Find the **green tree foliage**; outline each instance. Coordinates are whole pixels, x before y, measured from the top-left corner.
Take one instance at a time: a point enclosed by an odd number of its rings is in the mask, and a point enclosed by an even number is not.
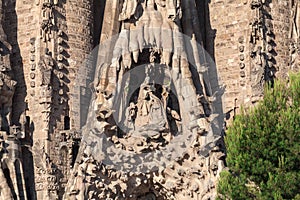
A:
[[[278,200],[283,199],[296,199],[300,200],[300,74],[295,75],[290,75],[290,81],[286,83],[282,81],[277,81],[272,89],[268,87],[265,91],[265,97],[256,107],[248,111],[243,110],[241,115],[237,116],[232,124],[229,128],[225,140],[227,151],[227,156],[226,161],[229,170],[221,173],[221,177],[218,186],[219,199],[245,200],[246,199]]]

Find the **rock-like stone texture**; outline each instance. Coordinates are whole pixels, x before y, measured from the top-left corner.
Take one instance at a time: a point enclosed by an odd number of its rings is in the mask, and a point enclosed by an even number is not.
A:
[[[270,84],[278,77],[288,78],[288,70],[299,71],[300,3],[294,0],[241,0],[235,1],[213,0],[107,0],[103,1],[89,0],[3,0],[0,4],[0,177],[0,195],[2,199],[189,199],[215,199],[218,175],[224,167],[225,152],[223,137],[226,126],[239,111],[240,106],[248,107],[253,105],[263,97],[263,86]]]

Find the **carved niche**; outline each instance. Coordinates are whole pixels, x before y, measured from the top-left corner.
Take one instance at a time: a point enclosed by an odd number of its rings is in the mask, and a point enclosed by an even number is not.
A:
[[[133,0],[124,0],[118,17],[121,29],[114,41],[110,61],[99,63],[94,83],[95,92],[86,126],[82,130],[83,138],[72,176],[69,180],[65,198],[88,199],[207,199],[215,197],[216,193],[214,184],[224,166],[221,133],[213,133],[211,125],[219,115],[213,112],[213,102],[216,98],[212,94],[206,73],[209,67],[203,55],[203,47],[197,43],[197,33],[191,22],[197,22],[196,16],[192,19],[188,18],[189,14],[183,11],[196,9],[193,4],[177,0],[145,0],[141,1]]]

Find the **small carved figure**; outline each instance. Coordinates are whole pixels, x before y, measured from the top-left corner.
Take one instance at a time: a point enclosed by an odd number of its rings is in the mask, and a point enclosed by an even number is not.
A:
[[[48,49],[46,49],[46,53],[44,57],[42,57],[39,63],[39,67],[41,72],[41,86],[50,86],[51,84],[52,74],[53,68],[53,64],[54,66],[53,60],[48,51]]]
[[[262,94],[264,85],[265,64],[265,62],[262,51],[262,47],[260,46],[259,45],[256,52],[254,52],[253,59],[253,66],[251,72],[252,88],[254,89],[254,93],[257,94]]]
[[[130,131],[135,129],[134,124],[134,123],[136,116],[137,113],[136,110],[137,109],[135,104],[132,101],[127,109],[126,114],[126,119],[125,119],[126,121],[125,126],[126,126],[128,130],[126,131],[130,132]]]

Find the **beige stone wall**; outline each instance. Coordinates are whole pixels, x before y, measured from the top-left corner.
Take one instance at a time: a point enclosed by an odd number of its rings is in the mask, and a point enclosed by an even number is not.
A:
[[[27,117],[26,132],[29,136],[21,142],[27,145],[22,147],[26,183],[31,188],[30,197],[35,198],[33,191],[37,191],[37,199],[53,199],[57,197],[61,198],[64,192],[64,187],[70,174],[70,164],[75,155],[72,151],[75,137],[78,146],[81,134],[64,129],[71,129],[80,130],[85,123],[91,96],[90,84],[94,77],[96,63],[110,63],[114,44],[107,44],[105,51],[99,53],[96,60],[97,51],[94,47],[98,42],[102,45],[104,41],[119,33],[120,29],[119,13],[122,8],[123,0],[108,0],[104,1],[94,0],[58,0],[58,4],[53,6],[53,11],[55,27],[51,38],[47,43],[41,40],[41,32],[43,0],[9,0],[4,2],[0,9],[5,15],[3,28],[12,47],[11,58],[11,64],[15,79],[18,83],[13,102],[13,123],[20,126],[20,117],[24,112]],[[201,29],[196,31],[202,34],[204,45],[215,61],[215,66],[211,65],[206,78],[210,79],[212,94],[221,88],[222,83],[227,86],[221,102],[217,102],[216,109],[221,106],[229,119],[239,112],[240,105],[253,105],[253,90],[251,76],[253,68],[253,57],[251,57],[251,39],[252,28],[250,24],[257,14],[250,6],[251,0],[200,0],[196,1]],[[287,77],[291,58],[289,50],[291,19],[291,0],[265,0],[267,5],[264,14],[272,23],[268,29],[272,30],[271,43],[273,49],[271,53],[274,66],[277,70],[276,77]],[[38,67],[38,63],[44,55],[45,48],[49,48],[54,63],[53,74],[54,78],[51,84],[53,92],[47,101],[41,82],[42,73]],[[43,175],[36,173],[39,164],[44,166],[51,162],[61,173],[62,180],[54,180],[55,184],[60,184],[58,189],[53,185],[52,189],[46,188],[50,185],[46,180],[49,174]],[[194,1],[182,0],[184,5]],[[114,81],[115,75],[110,75],[109,80]],[[48,110],[51,116],[47,122],[47,114]],[[31,147],[35,155],[32,160]],[[70,127],[67,127],[67,122],[70,118]],[[190,9],[182,9],[186,14]],[[42,157],[38,163],[36,157]],[[37,148],[36,141],[41,142]],[[186,20],[193,21],[194,17]],[[60,161],[64,158],[64,164]],[[59,190],[60,195],[55,191]],[[267,44],[257,44],[262,46]]]
[[[42,9],[44,1],[40,0],[32,1],[7,1],[5,8],[5,24],[4,28],[8,37],[8,41],[12,46],[12,53],[11,58],[14,77],[18,83],[14,99],[13,112],[14,123],[18,125],[20,116],[24,111],[30,120],[28,132],[32,137],[32,141],[27,145],[33,144],[34,152],[34,166],[35,176],[27,177],[29,175],[33,173],[33,168],[27,169],[26,176],[29,180],[28,187],[35,187],[30,195],[34,199],[52,199],[57,197],[53,189],[57,189],[57,186],[49,184],[45,176],[39,172],[36,168],[46,165],[45,157],[50,156],[49,158],[58,169],[63,171],[65,176],[70,169],[70,163],[60,166],[59,164],[61,159],[59,141],[55,138],[60,138],[60,132],[66,128],[65,123],[65,117],[70,117],[71,121],[71,128],[79,129],[81,124],[80,111],[80,102],[89,103],[89,101],[84,102],[85,95],[82,88],[88,90],[89,79],[93,77],[92,65],[88,65],[86,69],[85,60],[92,50],[93,44],[93,5],[92,1],[77,0],[65,1],[58,1],[58,4],[53,6],[53,13],[55,26],[50,40],[46,42],[41,39]],[[54,64],[52,73],[53,77],[51,85],[53,90],[52,97],[47,99],[44,93],[44,88],[41,84],[42,73],[38,66],[38,64],[45,52],[45,48],[49,48]],[[48,123],[45,110],[49,111],[51,116]],[[66,156],[69,160],[73,159],[71,154]],[[31,154],[23,159],[32,159]],[[41,142],[37,147],[36,142]],[[61,181],[58,178],[56,184]],[[46,100],[50,104],[44,103]]]
[[[277,74],[278,77],[286,77],[287,74],[289,70],[289,68],[288,64],[290,60],[289,51],[290,36],[289,34],[290,30],[291,12],[291,0],[278,0],[276,1],[272,1],[274,2],[270,5],[271,7],[271,14],[273,18],[274,29],[274,33],[276,37],[276,41],[275,39],[276,45],[275,50],[277,55],[276,58],[277,65],[276,66],[279,71]]]
[[[81,110],[80,107],[82,106],[87,109],[87,105],[89,104],[89,100],[86,96],[88,96],[89,90],[88,85],[91,81],[89,80],[93,79],[93,67],[91,63],[87,60],[92,52],[93,44],[93,37],[92,33],[93,29],[93,22],[92,1],[80,0],[73,0],[67,1],[66,8],[66,19],[67,33],[69,40],[68,42],[69,48],[68,52],[70,56],[69,63],[70,66],[68,67],[70,84],[69,88],[70,92],[70,108],[71,128],[79,129],[83,125],[82,116],[88,110]]]
[[[251,87],[253,80],[251,80],[251,70],[255,67],[253,63],[253,58],[250,57],[251,53],[251,41],[250,41],[252,30],[251,24],[257,15],[255,9],[251,9],[251,1],[244,0],[232,1],[213,0],[207,1],[208,7],[207,13],[206,30],[207,33],[206,40],[208,51],[214,56],[220,80],[226,85],[226,90],[223,96],[223,110],[226,113],[232,110],[230,117],[234,116],[234,110],[238,111],[241,105],[249,106],[256,100],[253,100],[253,90]],[[291,9],[290,0],[276,1],[266,1],[263,11],[264,18],[263,27],[271,31],[271,35],[265,34],[265,40],[271,39],[271,43],[259,41],[257,46],[263,46],[266,56],[271,55],[273,59],[264,61],[271,67],[273,66],[276,70],[275,77],[286,77],[289,69],[288,64],[290,60],[289,51],[289,40],[290,24],[291,20],[290,15]],[[267,48],[268,44],[274,49],[269,52]]]
[[[39,19],[39,15],[37,15],[38,9],[35,5],[34,1],[18,1],[14,0],[12,1],[7,1],[5,12],[6,13],[5,24],[5,31],[7,32],[8,40],[12,46],[12,54],[11,56],[12,66],[15,76],[15,78],[18,82],[16,94],[14,100],[14,122],[18,121],[18,119],[21,113],[26,107],[24,103],[25,101],[25,97],[27,96],[26,100],[31,101],[36,101],[31,95],[29,71],[30,71],[30,52],[31,50],[30,39],[36,37],[38,29],[37,25]],[[37,109],[36,104],[30,104],[30,110],[33,110]]]
[[[249,82],[250,65],[249,50],[249,38],[250,28],[249,24],[252,15],[250,7],[247,3],[247,1],[229,1],[212,0],[209,4],[209,10],[210,34],[216,33],[215,40],[212,35],[208,35],[209,45],[208,47],[209,51],[214,53],[215,60],[218,72],[218,76],[222,83],[226,85],[226,90],[223,96],[223,108],[224,112],[228,112],[241,104],[246,103],[250,101],[251,89],[248,84]],[[244,63],[246,67],[242,70],[240,69],[240,63]],[[245,72],[245,77],[241,77],[241,71]],[[240,52],[240,48],[244,48],[244,52]]]
[[[39,132],[38,124],[41,115],[36,111],[40,109],[36,96],[33,96],[33,91],[30,85],[31,80],[30,75],[30,71],[32,59],[36,60],[36,57],[31,57],[33,51],[31,43],[31,38],[35,38],[39,30],[38,28],[39,20],[38,9],[34,1],[27,0],[23,1],[15,0],[10,1],[3,1],[3,12],[5,16],[3,27],[7,37],[7,41],[11,44],[12,48],[10,57],[12,70],[13,70],[14,78],[18,83],[16,89],[13,101],[12,116],[14,124],[19,125],[21,115],[26,109],[26,116],[30,116],[30,122],[36,122],[31,124],[31,129],[35,129],[35,133]],[[25,180],[24,187],[26,183],[28,197],[35,198],[35,194],[32,157],[32,153],[24,147],[22,147],[22,154],[21,154]],[[30,144],[30,140],[22,142],[25,144]],[[34,138],[37,135],[33,135]]]

